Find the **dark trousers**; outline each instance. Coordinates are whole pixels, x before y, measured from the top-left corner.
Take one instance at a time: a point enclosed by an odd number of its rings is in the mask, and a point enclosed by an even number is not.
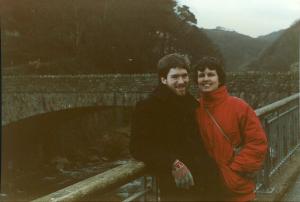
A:
[[[160,192],[160,200],[163,201],[204,201],[205,199],[203,195],[201,190],[197,190],[197,188],[195,187],[187,189],[185,189],[174,187],[169,187],[171,186],[166,187],[164,183],[164,185],[160,184],[159,186]]]
[[[221,185],[220,187],[220,183],[217,179],[216,181],[209,177],[201,175],[198,175],[194,172],[193,178],[194,176],[195,185],[189,189],[177,188],[173,177],[171,174],[167,174],[158,176],[158,182],[160,193],[160,197],[161,201],[175,201],[173,202],[180,201],[224,201],[225,196],[223,190]],[[203,178],[208,177],[205,179]]]
[[[163,201],[172,201],[176,202],[177,201],[207,201],[207,197],[204,189],[202,184],[197,184],[196,180],[194,186],[187,189],[181,188],[177,188],[173,177],[171,174],[167,174],[162,176],[158,177],[158,182],[160,193],[160,200]]]

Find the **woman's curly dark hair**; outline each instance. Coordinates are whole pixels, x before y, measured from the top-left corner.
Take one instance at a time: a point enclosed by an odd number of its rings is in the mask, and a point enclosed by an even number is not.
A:
[[[221,61],[214,57],[209,57],[207,56],[202,58],[193,66],[194,72],[194,78],[197,84],[198,76],[198,71],[200,71],[202,72],[207,68],[211,70],[216,70],[219,80],[220,86],[224,85],[226,81],[226,75],[222,64]]]

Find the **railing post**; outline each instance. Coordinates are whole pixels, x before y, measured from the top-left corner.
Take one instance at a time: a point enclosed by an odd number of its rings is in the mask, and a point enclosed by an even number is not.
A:
[[[270,187],[270,181],[271,163],[271,152],[270,150],[271,148],[269,143],[268,150],[265,161],[263,172],[263,184],[261,189],[259,189],[258,193],[271,193],[274,191],[274,187]],[[265,131],[267,136],[268,141],[270,144],[270,127],[269,123],[268,118],[264,117],[262,121],[264,126]]]
[[[144,186],[144,190],[147,190],[148,188],[147,184],[148,184],[147,176],[146,174],[143,178]],[[147,198],[148,192],[146,192],[143,197],[143,201],[146,202],[147,200]]]
[[[155,193],[154,192],[155,196],[155,200],[158,202],[160,201],[159,193],[158,178],[156,176],[152,176],[154,177],[151,179],[153,179],[152,184],[153,182],[152,186]]]

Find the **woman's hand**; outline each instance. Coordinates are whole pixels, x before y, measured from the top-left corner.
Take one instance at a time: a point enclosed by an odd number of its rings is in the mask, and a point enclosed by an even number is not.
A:
[[[259,172],[258,171],[256,172],[250,172],[252,173],[248,172],[247,173],[243,172],[238,172],[239,175],[247,179],[251,179],[251,180],[255,179],[258,175]]]

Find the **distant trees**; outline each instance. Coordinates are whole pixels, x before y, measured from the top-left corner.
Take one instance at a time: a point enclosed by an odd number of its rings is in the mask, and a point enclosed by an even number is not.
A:
[[[204,30],[207,35],[220,49],[224,58],[226,71],[242,71],[246,68],[244,66],[254,59],[258,57],[259,53],[266,47],[274,41],[257,38],[253,38],[233,31],[229,31],[222,27],[218,27],[215,29],[208,29]]]
[[[210,41],[202,31],[195,26],[196,19],[186,6],[179,7],[175,0],[166,0],[162,1],[152,0],[58,0],[49,1],[43,0],[38,1],[32,0],[13,1],[7,0],[2,0],[3,29],[7,31],[14,30],[18,32],[20,36],[10,40],[8,36],[4,37],[4,49],[5,65],[8,65],[10,60],[14,60],[18,63],[23,63],[27,61],[40,59],[42,63],[47,62],[53,64],[37,71],[48,73],[138,73],[155,71],[157,61],[162,55],[176,51],[187,54],[194,60],[204,55],[213,55],[221,58],[220,52],[216,50]]]
[[[284,72],[296,69],[294,67],[299,59],[299,46],[300,20],[298,20],[290,27],[283,33],[281,35],[277,40],[263,51],[258,59],[251,62],[248,66],[248,70],[264,71],[271,72]]]

